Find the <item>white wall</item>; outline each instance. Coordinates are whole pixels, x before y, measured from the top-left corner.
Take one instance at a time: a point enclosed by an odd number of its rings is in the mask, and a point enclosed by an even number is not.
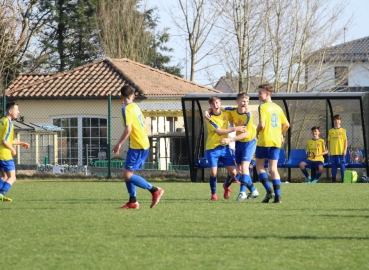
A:
[[[330,64],[314,65],[310,65],[308,69],[308,90],[311,91],[318,92],[324,90],[328,90],[334,86],[335,78],[335,72],[334,68],[341,66],[347,66],[349,70],[349,78],[348,82],[350,87],[356,87],[360,86],[365,87],[369,87],[369,62],[355,62],[351,63],[347,62],[341,62],[339,63]]]

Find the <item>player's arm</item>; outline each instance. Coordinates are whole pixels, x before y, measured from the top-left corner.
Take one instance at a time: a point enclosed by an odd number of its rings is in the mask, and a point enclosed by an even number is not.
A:
[[[223,138],[220,140],[221,144],[229,144],[231,142],[239,141],[243,139],[248,137],[248,135],[249,135],[247,131],[244,132],[234,137],[228,138]]]
[[[259,122],[258,127],[257,125],[256,136],[258,138],[260,131],[263,131],[265,127],[265,122]]]
[[[290,125],[289,122],[285,122],[287,123],[283,123],[282,126],[282,134],[286,134],[284,133],[289,129]]]
[[[14,156],[16,155],[16,151],[8,141],[4,140],[2,142],[5,147],[11,151],[11,155]]]
[[[121,146],[123,143],[129,136],[132,131],[132,126],[126,126],[117,144],[113,147],[112,152],[116,154],[119,154],[119,149],[120,151]]]
[[[19,145],[25,148],[29,148],[30,146],[28,143],[24,142],[22,142],[14,140],[12,144],[15,145]]]
[[[347,152],[347,149],[348,145],[347,138],[344,142],[344,149],[343,156],[345,156]]]
[[[210,120],[211,115],[210,115],[212,111],[212,109],[210,108],[206,110],[205,110],[203,114],[205,119],[208,120]]]
[[[246,131],[246,127],[244,126],[236,126],[238,127],[233,127],[226,129],[222,129],[216,128],[215,131],[219,136],[228,134],[236,131],[237,132],[244,132]]]

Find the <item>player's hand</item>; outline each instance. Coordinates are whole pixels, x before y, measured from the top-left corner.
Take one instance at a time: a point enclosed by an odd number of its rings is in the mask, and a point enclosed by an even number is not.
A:
[[[120,150],[121,146],[122,145],[118,144],[113,147],[112,152],[118,155]]]
[[[230,139],[228,138],[224,138],[220,140],[220,142],[222,145],[226,145],[230,143]]]
[[[27,149],[31,146],[27,143],[22,143],[21,146]]]
[[[207,109],[205,112],[204,110],[204,117],[208,119],[210,119],[210,115]]]
[[[14,149],[11,150],[11,155],[14,156],[16,155],[16,150]]]

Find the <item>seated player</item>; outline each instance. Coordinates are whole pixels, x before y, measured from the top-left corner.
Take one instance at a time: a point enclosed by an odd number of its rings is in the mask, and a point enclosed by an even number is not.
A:
[[[308,154],[308,158],[303,161],[299,165],[302,172],[305,175],[307,183],[317,183],[319,179],[323,172],[324,166],[324,155],[328,153],[325,147],[325,141],[319,137],[320,133],[318,126],[312,126],[311,130],[313,138],[308,140],[306,149]],[[306,168],[318,167],[318,172],[317,172],[314,180],[312,180]]]

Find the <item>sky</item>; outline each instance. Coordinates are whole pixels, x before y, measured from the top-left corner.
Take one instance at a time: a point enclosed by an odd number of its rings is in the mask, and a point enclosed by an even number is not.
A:
[[[354,13],[352,24],[345,32],[341,39],[336,42],[338,44],[369,36],[369,0],[347,0],[348,4],[346,12],[346,17]],[[169,3],[174,3],[178,0],[146,0],[149,7],[157,6],[160,19],[159,29],[170,28],[171,40],[167,45],[175,50],[172,56],[172,60],[171,65],[175,65],[180,62],[183,66],[182,73],[186,77],[186,70],[185,65],[186,51],[183,43],[178,40],[178,31],[172,21],[172,18],[166,13],[165,9],[167,9]],[[209,81],[205,77],[198,73],[195,76],[195,82],[205,85],[209,85]],[[224,76],[223,71],[222,71],[216,76],[219,77]],[[200,63],[198,67],[202,67]]]

